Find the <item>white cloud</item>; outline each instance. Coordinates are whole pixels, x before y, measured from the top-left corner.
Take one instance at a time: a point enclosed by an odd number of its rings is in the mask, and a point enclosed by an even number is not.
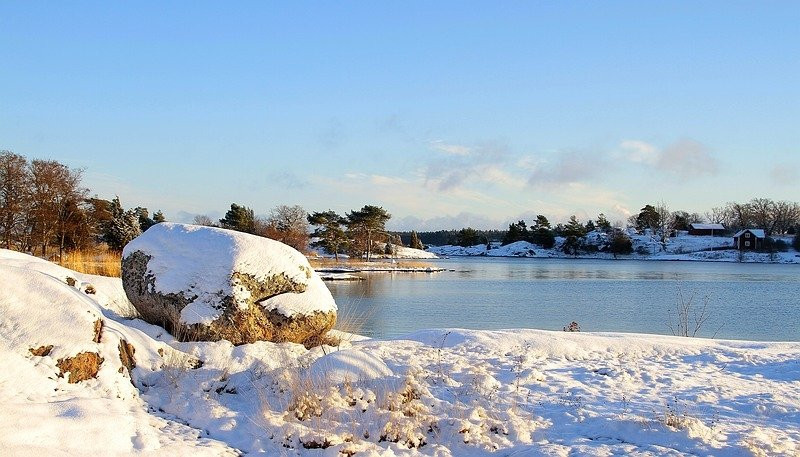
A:
[[[445,157],[436,157],[429,161],[424,170],[425,180],[426,185],[438,191],[447,192],[465,185],[480,182],[497,185],[517,187],[517,181],[506,167],[508,160],[507,148],[503,145],[492,143],[486,143],[481,145],[470,147],[458,146],[455,150],[469,151],[465,153],[447,153]]]
[[[797,167],[793,166],[792,164],[776,164],[770,171],[770,178],[775,184],[786,185],[798,184],[800,177]]]
[[[555,160],[534,162],[530,160],[527,164],[533,169],[528,178],[528,184],[534,187],[548,186],[555,184],[568,184],[581,183],[595,177],[606,165],[604,157],[599,154],[592,154],[574,151],[566,151],[558,154]]]
[[[656,166],[660,169],[671,172],[681,177],[685,178],[696,177],[704,175],[713,175],[717,173],[719,165],[716,159],[712,155],[708,147],[696,141],[688,139],[683,139],[665,148],[661,153]]]
[[[467,156],[471,154],[473,150],[472,148],[466,146],[454,144],[450,144],[446,143],[441,140],[437,140],[430,142],[430,147],[435,150],[442,152],[448,155],[463,156]]]
[[[659,154],[657,148],[653,145],[643,141],[637,140],[623,140],[620,145],[623,151],[623,154],[626,159],[632,162],[639,163],[644,163],[654,165],[658,160]]]
[[[719,168],[719,163],[706,145],[691,139],[682,139],[660,150],[652,144],[638,140],[625,140],[620,143],[621,152],[617,155],[631,162],[649,166],[655,169],[668,172],[683,179],[695,178],[705,175],[716,175]]]

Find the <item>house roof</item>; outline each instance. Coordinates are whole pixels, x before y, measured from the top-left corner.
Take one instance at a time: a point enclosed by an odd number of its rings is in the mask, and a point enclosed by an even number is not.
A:
[[[724,231],[725,227],[721,224],[696,223],[691,223],[690,227],[697,230],[719,230]]]
[[[748,231],[758,238],[764,238],[766,237],[765,232],[763,229],[743,229],[736,233],[733,237],[736,238],[740,237],[743,234]]]

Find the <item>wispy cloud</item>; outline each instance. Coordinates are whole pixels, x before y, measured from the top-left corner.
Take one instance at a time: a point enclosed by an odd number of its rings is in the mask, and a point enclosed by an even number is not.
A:
[[[425,182],[427,186],[439,191],[450,191],[468,184],[477,182],[503,186],[518,187],[520,181],[506,167],[509,156],[506,145],[489,142],[474,146],[467,146],[434,142],[430,144],[430,148],[444,153],[444,155],[432,158],[424,168]]]
[[[649,166],[657,170],[664,171],[683,179],[688,179],[708,175],[716,175],[719,169],[719,162],[706,145],[691,139],[682,139],[662,149],[657,148],[656,146],[641,140],[625,140],[620,143],[620,150],[618,155],[631,162]]]
[[[620,145],[624,158],[635,163],[642,163],[654,165],[658,162],[659,153],[656,147],[646,142],[638,140],[623,140]]]
[[[788,185],[797,184],[800,179],[800,175],[796,166],[789,164],[784,163],[780,164],[776,164],[770,171],[770,177],[774,183],[781,185]]]
[[[605,158],[600,154],[574,151],[563,151],[550,160],[529,160],[527,166],[531,171],[528,178],[528,184],[534,187],[548,186],[555,184],[568,184],[581,183],[597,176],[606,165]]]
[[[287,189],[301,189],[306,188],[310,184],[308,180],[290,171],[273,172],[269,175],[273,182],[276,183]]]
[[[435,140],[430,143],[430,147],[435,150],[450,155],[462,156],[466,156],[471,154],[473,149],[467,146],[455,144],[450,144],[446,143],[441,140]]]
[[[669,146],[662,151],[657,163],[657,168],[673,173],[684,178],[698,177],[704,175],[713,175],[717,173],[719,167],[717,159],[712,155],[708,147],[696,141],[688,139],[683,139]]]

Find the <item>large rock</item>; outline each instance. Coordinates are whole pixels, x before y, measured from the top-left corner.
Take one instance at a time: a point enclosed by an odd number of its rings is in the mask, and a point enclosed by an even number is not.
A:
[[[262,237],[218,228],[160,222],[124,247],[122,263],[122,282],[127,296],[145,321],[164,326],[180,340],[228,340],[236,345],[262,340],[278,342],[288,341],[302,343],[316,341],[334,325],[336,318],[336,305],[328,289],[301,253],[282,243]]]

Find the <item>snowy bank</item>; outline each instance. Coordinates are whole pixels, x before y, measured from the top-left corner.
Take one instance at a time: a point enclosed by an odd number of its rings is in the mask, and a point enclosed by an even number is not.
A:
[[[577,256],[565,253],[562,248],[565,239],[557,236],[554,248],[547,249],[526,241],[519,241],[502,246],[498,243],[483,244],[466,247],[450,245],[429,247],[428,251],[442,257],[461,256],[512,257],[541,258],[579,258],[656,260],[747,262],[774,263],[800,263],[800,253],[790,248],[787,252],[766,253],[754,252],[741,252],[732,248],[732,239],[725,237],[699,236],[682,235],[668,239],[666,245],[653,237],[644,235],[632,235],[631,239],[634,251],[632,254],[615,256],[608,252],[581,252]],[[605,233],[591,232],[589,241],[592,246],[603,246]]]
[[[120,280],[82,275],[30,257],[0,249],[0,359],[7,365],[0,375],[0,449],[8,455],[114,455],[142,453],[157,455],[234,455],[253,452],[269,455],[441,456],[546,455],[797,455],[800,450],[800,342],[779,343],[714,340],[620,333],[576,333],[529,330],[478,331],[458,329],[425,330],[392,340],[371,340],[343,335],[342,346],[307,349],[300,344],[260,342],[235,346],[227,341],[180,343],[160,327],[123,316],[128,309]],[[95,376],[72,384],[67,373],[60,375],[59,360],[82,352],[96,352],[103,359]],[[53,345],[48,354],[30,352],[44,345]],[[95,321],[103,322],[97,343]]]

